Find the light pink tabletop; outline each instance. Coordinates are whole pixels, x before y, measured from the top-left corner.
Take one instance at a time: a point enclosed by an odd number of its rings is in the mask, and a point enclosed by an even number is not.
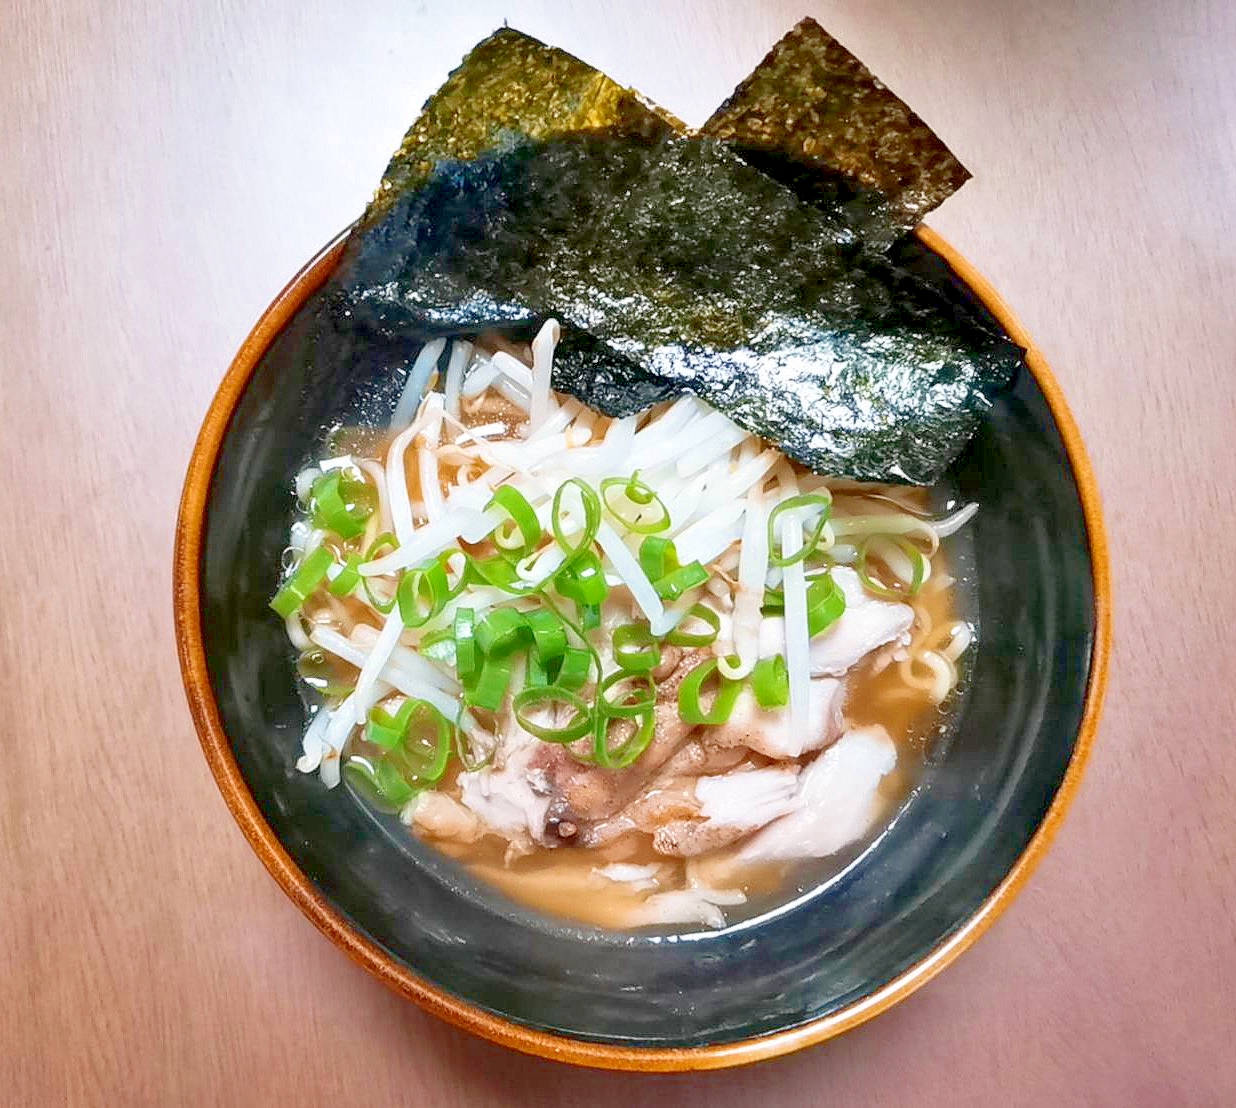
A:
[[[596,3],[8,0],[0,19],[0,842],[0,1099],[11,1105],[356,1104],[634,1106],[660,1099],[687,1108],[745,1105],[1214,1105],[1236,1103],[1236,498],[1236,8],[1228,1],[1077,0],[763,1]],[[929,221],[987,274],[1017,312],[1052,364],[1086,436],[1105,498],[1117,594],[1114,665],[1105,720],[1077,803],[1049,857],[995,928],[935,982],[878,1020],[819,1049],[742,1072],[663,1078],[587,1073],[509,1053],[439,1024],[368,977],[320,936],[269,878],[226,812],[201,755],[182,696],[171,627],[170,568],[175,508],[193,437],[224,368],[258,314],[298,266],[359,211],[414,111],[468,47],[504,21],[572,50],[696,124],[802,14],[817,17],[937,128],[976,176]]]

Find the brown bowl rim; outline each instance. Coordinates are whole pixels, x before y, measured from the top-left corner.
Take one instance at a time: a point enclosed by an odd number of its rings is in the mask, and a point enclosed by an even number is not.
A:
[[[342,232],[296,275],[267,308],[236,354],[207,412],[192,453],[179,508],[173,566],[173,600],[177,648],[188,704],[205,756],[224,799],[248,841],[276,881],[318,929],[384,984],[447,1022],[502,1045],[539,1057],[595,1068],[663,1072],[727,1068],[781,1056],[830,1039],[873,1018],[927,983],[980,937],[1013,900],[1047,850],[1075,796],[1094,741],[1106,687],[1111,635],[1110,566],[1097,484],[1079,432],[1056,379],[1030,337],[989,283],[936,232],[922,225],[917,232],[922,243],[943,257],[1018,343],[1027,349],[1027,364],[1047,402],[1069,457],[1085,520],[1094,586],[1094,640],[1083,714],[1071,759],[1046,815],[1009,872],[973,915],[934,949],[876,991],[828,1015],[790,1029],[728,1043],[695,1047],[642,1047],[592,1042],[531,1028],[486,1011],[431,984],[354,929],[294,863],[263,816],[232,755],[211,686],[201,631],[200,562],[208,495],[223,438],[248,381],[266,349],[306,299],[323,284],[338,261],[348,231]]]

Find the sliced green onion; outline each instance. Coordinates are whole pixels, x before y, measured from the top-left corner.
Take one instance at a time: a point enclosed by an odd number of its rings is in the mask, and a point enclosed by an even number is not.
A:
[[[452,743],[452,725],[434,706],[425,701],[411,699],[405,701],[398,714],[402,716],[407,709],[402,742],[388,758],[398,765],[405,780],[420,788],[431,787],[439,782],[445,773],[449,760]]]
[[[500,523],[493,533],[493,540],[502,550],[523,555],[534,549],[541,540],[543,532],[531,504],[519,490],[509,485],[503,485],[496,489],[486,509],[500,507],[510,518]]]
[[[370,562],[399,548],[398,540],[392,532],[383,532],[375,538],[364,555],[362,562]],[[396,597],[392,596],[388,599],[383,599],[373,591],[372,583],[378,578],[366,576],[361,579],[364,590],[371,604],[382,614],[387,614],[395,608]]]
[[[675,545],[672,540],[661,536],[653,535],[643,538],[639,550],[639,564],[650,581],[658,581],[680,567]]]
[[[707,571],[700,562],[695,561],[672,571],[654,583],[655,591],[664,599],[673,600],[679,598],[688,591],[706,583],[709,576]]]
[[[365,758],[354,756],[349,758],[343,769],[349,780],[374,802],[380,806],[399,810],[416,794],[403,778],[398,769],[383,759],[375,761]]]
[[[458,608],[455,613],[452,631],[455,647],[455,665],[461,680],[467,683],[477,672],[480,661],[479,650],[475,641],[475,616],[472,608]]]
[[[601,562],[595,551],[587,550],[579,553],[554,575],[554,586],[561,595],[582,605],[601,605],[607,597],[609,589],[605,581]]]
[[[596,491],[579,478],[571,478],[562,484],[554,495],[551,512],[551,526],[555,539],[569,559],[588,548],[595,540],[601,519],[601,505]],[[582,531],[573,539],[568,539],[563,520],[567,510],[564,505],[564,495],[568,488],[573,488],[578,492],[584,517]]]
[[[628,478],[609,478],[600,483],[600,496],[605,509],[628,530],[638,534],[653,534],[667,529],[670,525],[670,517],[667,509],[656,493],[635,474]]]
[[[721,624],[720,616],[713,608],[698,602],[691,607],[683,618],[667,637],[666,641],[674,645],[696,647],[707,646],[715,641],[719,633]],[[693,620],[705,624],[706,630],[693,632],[688,627]]]
[[[605,769],[620,769],[628,767],[642,755],[651,742],[655,732],[655,714],[649,710],[633,718],[605,716],[599,713],[595,722],[593,760]],[[612,727],[635,727],[629,738],[615,749],[609,746],[609,732]]]
[[[472,558],[470,567],[473,578],[482,583],[491,585],[512,594],[530,593],[532,589],[519,575],[515,564],[502,554],[481,558]]]
[[[619,626],[613,631],[612,640],[614,660],[623,670],[633,673],[643,673],[653,671],[661,663],[661,652],[659,643],[646,624],[631,623]]]
[[[598,687],[597,709],[603,714],[615,718],[632,718],[653,709],[656,703],[656,686],[648,673],[632,673],[619,671],[603,679]]]
[[[465,690],[467,702],[477,707],[491,711],[496,711],[500,709],[506,694],[512,674],[512,660],[509,656],[499,657],[490,656],[485,658],[471,686]]]
[[[789,693],[788,670],[784,658],[780,653],[772,657],[759,660],[755,665],[751,673],[751,683],[755,698],[760,707],[767,710],[784,707],[788,703]]]
[[[536,657],[543,665],[547,666],[561,658],[567,647],[566,627],[560,617],[554,612],[548,609],[539,609],[525,614],[524,621],[531,636]]]
[[[422,626],[440,612],[447,602],[449,591],[445,571],[439,562],[435,561],[402,574],[396,595],[400,613],[406,628],[416,628]]]
[[[846,610],[846,602],[845,595],[829,573],[811,579],[807,587],[808,634],[813,637],[831,626]]]
[[[601,626],[601,610],[599,605],[579,605],[579,617],[581,629],[585,631],[593,630]]]
[[[477,646],[486,657],[505,657],[521,646],[524,642],[528,632],[527,622],[524,615],[512,608],[497,608],[490,611],[475,627],[475,640]]]
[[[374,707],[370,712],[366,724],[365,737],[367,741],[388,750],[394,750],[403,741],[414,706],[414,701],[409,699],[404,702],[393,716],[380,706]]]
[[[895,600],[902,600],[916,596],[921,588],[926,575],[926,559],[921,550],[908,540],[900,536],[892,535],[872,536],[864,540],[859,547],[856,567],[860,580],[866,589],[876,595]],[[882,538],[899,547],[909,557],[912,567],[912,580],[908,586],[899,582],[896,587],[889,587],[871,576],[868,566],[868,561],[870,556],[869,545],[875,538]]]
[[[568,646],[562,656],[555,683],[566,689],[575,690],[587,683],[591,672],[593,655],[589,650]]]
[[[365,552],[362,559],[363,562],[370,562],[395,551],[399,548],[399,542],[394,533],[388,531],[378,534]]]
[[[545,687],[551,684],[549,669],[534,650],[527,654],[524,683],[526,687]]]
[[[763,615],[777,615],[784,612],[784,592],[779,589],[765,588],[761,611]]]
[[[421,639],[417,648],[419,653],[433,661],[452,666],[456,666],[457,654],[455,640],[451,628],[445,628],[426,635]]]
[[[693,725],[721,725],[730,718],[742,687],[741,681],[728,679],[717,672],[717,660],[713,658],[706,660],[692,670],[680,684],[678,692],[679,716],[686,722]],[[717,687],[710,707],[705,709],[702,702],[704,686],[710,677],[715,677]]]
[[[768,515],[768,534],[769,566],[774,567],[783,567],[803,561],[813,553],[819,545],[826,525],[831,514],[831,497],[821,492],[790,497],[777,504]],[[820,509],[817,519],[809,533],[805,531],[802,546],[789,557],[782,556],[778,532],[778,521],[783,512],[800,511],[813,507]]]
[[[470,560],[466,554],[457,549],[452,549],[439,554],[438,561],[447,579],[448,589],[447,595],[448,599],[453,599],[460,595],[468,585]],[[454,558],[460,558],[463,562],[463,567],[456,578],[454,585],[450,584],[451,573],[450,562]]]
[[[543,741],[555,743],[570,743],[586,735],[592,728],[593,723],[592,712],[587,703],[574,692],[559,685],[551,685],[538,688],[526,688],[514,696],[512,703],[515,717],[521,728]],[[531,719],[529,715],[534,709],[565,705],[573,710],[573,714],[565,724],[558,726],[548,726]]]
[[[308,597],[327,576],[328,571],[334,560],[330,551],[325,546],[319,546],[304,557],[293,576],[280,588],[270,602],[270,607],[278,614],[285,619],[298,611]]]
[[[474,758],[472,752],[471,741],[460,726],[465,706],[461,703],[453,731],[455,752],[464,770],[470,773],[476,772],[491,764],[496,754],[498,743],[493,741],[484,757],[479,759]]]
[[[339,535],[345,541],[363,533],[366,522],[373,512],[375,505],[374,491],[365,482],[346,477],[337,470],[319,477],[314,483],[311,492],[311,513],[315,525]]]
[[[332,595],[343,597],[350,595],[360,582],[360,575],[359,571],[360,559],[358,555],[350,554],[339,572],[329,584],[328,590]]]

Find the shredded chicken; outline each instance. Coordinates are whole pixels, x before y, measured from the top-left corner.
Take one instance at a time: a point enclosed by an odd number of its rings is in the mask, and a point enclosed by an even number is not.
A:
[[[811,763],[802,773],[798,785],[796,810],[779,818],[747,841],[739,851],[738,860],[746,864],[827,857],[864,836],[882,811],[883,803],[878,794],[880,781],[896,765],[896,748],[884,727],[874,726],[851,730]]]
[[[653,833],[653,847],[658,853],[683,857],[691,857],[730,845],[747,835],[796,809],[801,802],[798,793],[798,766],[791,764],[786,766],[738,771],[721,776],[699,777],[695,782],[694,792],[699,808],[697,817],[669,821]]]

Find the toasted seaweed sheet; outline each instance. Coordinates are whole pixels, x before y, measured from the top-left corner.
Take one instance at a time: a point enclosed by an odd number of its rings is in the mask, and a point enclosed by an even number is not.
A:
[[[866,213],[867,225],[875,237],[911,228],[968,180],[970,174],[925,123],[858,60],[814,20],[806,18],[782,38],[701,129],[704,134],[731,143],[757,165],[781,179],[787,169],[796,179],[799,192],[808,185],[802,169],[811,169],[815,188],[824,192],[826,202],[848,199],[857,213]]]
[[[402,193],[378,221],[363,232],[339,274],[351,321],[382,342],[407,334],[468,333],[491,327],[529,327],[552,314],[573,328],[560,351],[554,383],[608,415],[624,415],[685,391],[693,392],[818,472],[863,479],[931,483],[941,476],[975,428],[988,394],[1006,385],[1021,360],[1020,350],[963,311],[950,311],[941,290],[868,245],[841,207],[807,202],[712,139],[571,134],[545,141],[517,141],[469,161],[441,162],[421,187]]]
[[[506,26],[476,45],[428,101],[392,158],[361,224],[368,227],[400,195],[423,184],[439,161],[466,160],[498,148],[513,139],[543,139],[579,131],[648,138],[686,129],[675,117],[566,52]]]
[[[549,315],[564,323],[553,383],[608,415],[626,415],[690,390],[818,472],[863,479],[929,483],[938,479],[974,431],[990,396],[1010,381],[1022,354],[938,260],[905,232],[969,176],[921,121],[819,26],[806,19],[784,38],[705,126],[710,137],[688,135],[679,120],[574,57],[506,27],[479,44],[430,100],[403,140],[318,305],[308,356],[317,361],[344,351],[371,364],[404,365],[426,337],[503,328],[528,335]]]

